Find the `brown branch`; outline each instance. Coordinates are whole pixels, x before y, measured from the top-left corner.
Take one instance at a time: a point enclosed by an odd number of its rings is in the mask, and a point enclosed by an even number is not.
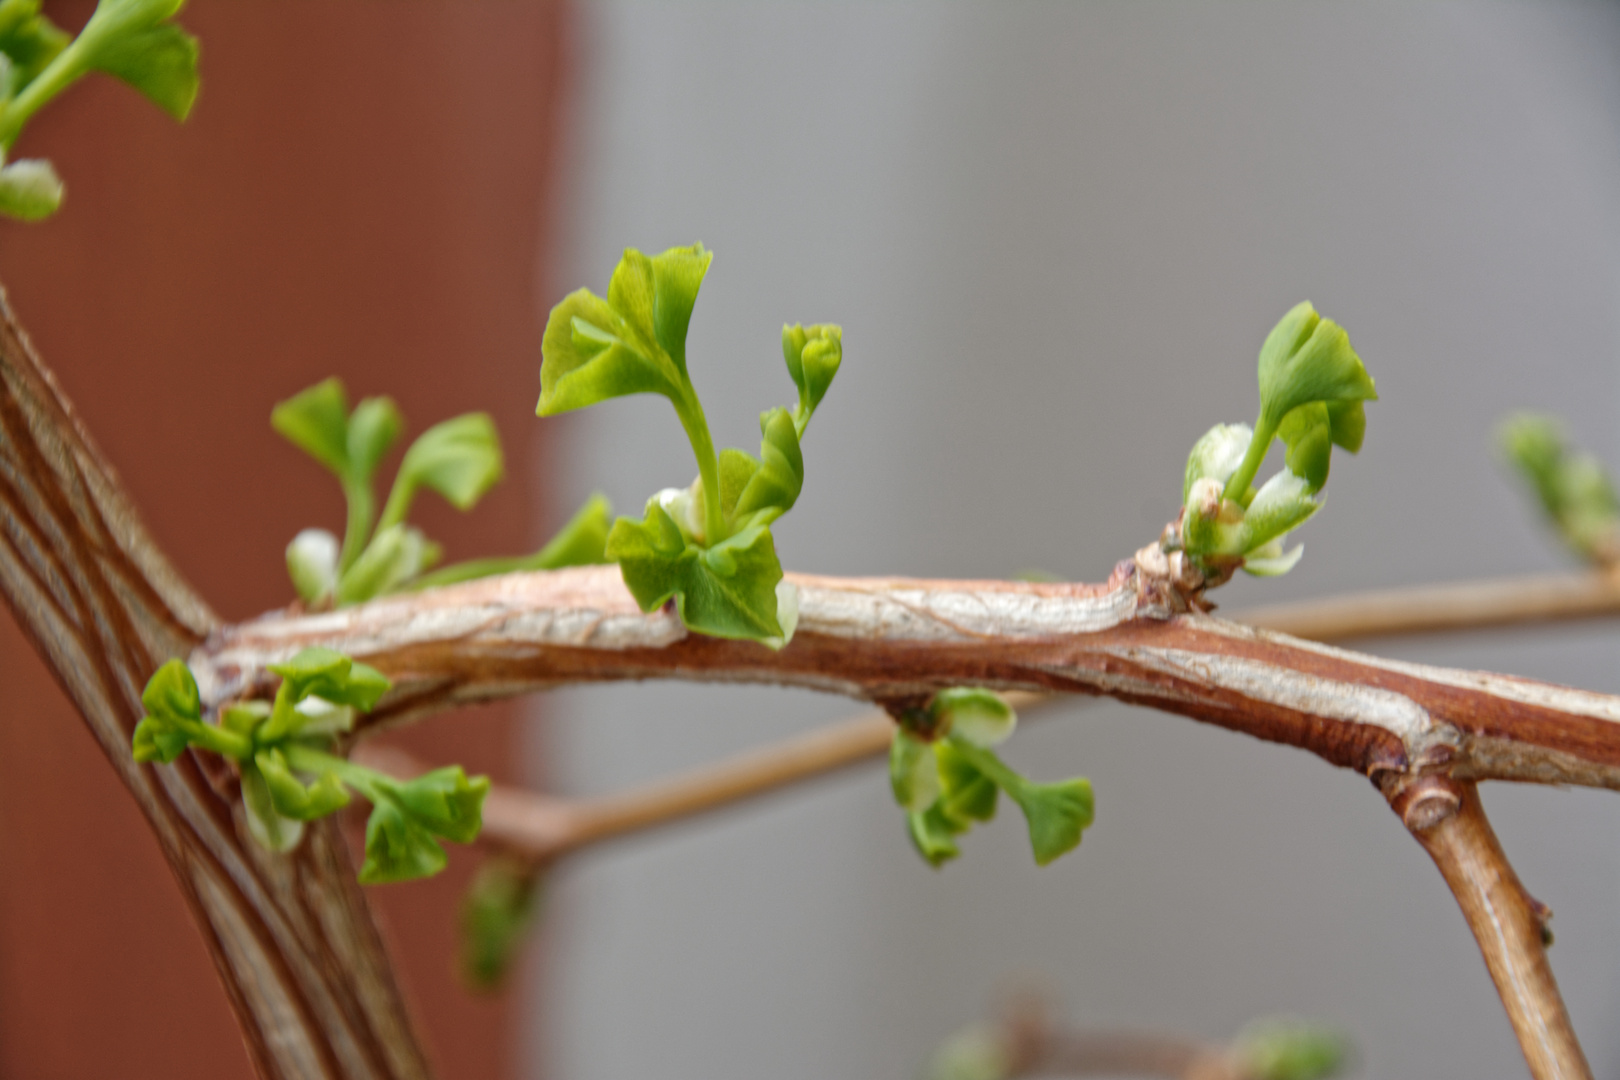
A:
[[[1316,641],[1330,642],[1577,620],[1620,615],[1620,573],[1612,570],[1480,580],[1364,593],[1251,609],[1234,616],[1241,622]]]
[[[492,787],[485,800],[480,841],[503,849],[531,864],[545,865],[593,844],[669,825],[795,785],[871,759],[887,750],[894,726],[886,714],[879,712],[862,715],[674,777],[611,796],[579,799],[560,798],[500,785]],[[362,763],[400,777],[414,776],[427,769],[408,755],[391,748],[361,745],[353,756]]]
[[[480,842],[497,847],[533,865],[547,865],[595,844],[669,826],[746,801],[786,790],[886,754],[895,727],[888,714],[875,710],[671,777],[608,796],[575,799],[548,795],[504,785],[492,786],[485,801]],[[395,748],[361,744],[352,755],[361,763],[399,777],[412,777],[429,768]],[[1009,694],[1009,702],[1023,711],[1055,700],[1027,694]]]
[[[218,621],[164,559],[50,373],[39,360],[0,293],[0,592],[147,817],[210,950],[260,1075],[276,1078],[425,1078],[429,1072],[341,838],[331,823],[314,827],[300,850],[286,857],[266,854],[234,819],[230,778],[207,776],[191,758],[161,769],[136,765],[130,754],[130,734],[143,712],[138,698],[148,676],[163,660],[187,654]]]
[[[1411,774],[1441,766],[1459,779],[1503,779],[1620,788],[1620,698],[1512,678],[1381,660],[1166,607],[1164,582],[1129,562],[1101,586],[792,577],[800,590],[800,632],[784,650],[687,634],[671,612],[640,613],[612,567],[511,575],[315,616],[274,616],[216,632],[189,658],[209,705],[272,690],[265,666],[312,644],[328,645],[376,664],[396,680],[397,688],[373,716],[373,723],[402,722],[459,705],[567,683],[656,678],[796,685],[894,705],[955,685],[1112,696],[1310,750],[1330,762],[1369,774]]]
[[[1547,909],[1528,895],[1510,865],[1484,813],[1475,784],[1425,776],[1410,785],[1386,784],[1392,807],[1432,857],[1459,904],[1480,949],[1535,1080],[1590,1080],[1590,1069],[1574,1033],[1545,953]]]
[[[586,800],[572,800],[506,787],[493,788],[486,809],[482,839],[535,863],[547,863],[598,842],[672,824],[813,779],[886,754],[894,725],[882,711],[862,715],[621,794]],[[1324,642],[1438,631],[1449,631],[1620,614],[1620,585],[1611,574],[1593,573],[1488,580],[1406,590],[1352,595],[1251,610],[1238,615],[1243,623]],[[422,770],[402,755],[389,751],[375,763],[404,776]],[[1022,713],[1052,700],[1040,694],[1013,694],[1010,699]]]
[[[961,1030],[941,1047],[924,1075],[939,1080],[962,1075],[993,1076],[1003,1078],[1085,1076],[1150,1077],[1166,1080],[1258,1080],[1266,1069],[1252,1035],[1242,1035],[1226,1045],[1163,1032],[1118,1030],[1069,1030],[1051,1024],[1046,1002],[1040,994],[1024,991],[1009,999],[997,1018]],[[1332,1048],[1333,1061],[1320,1061],[1317,1076],[1335,1076],[1344,1063],[1347,1048],[1327,1032],[1305,1032],[1293,1024],[1276,1035],[1310,1038]]]

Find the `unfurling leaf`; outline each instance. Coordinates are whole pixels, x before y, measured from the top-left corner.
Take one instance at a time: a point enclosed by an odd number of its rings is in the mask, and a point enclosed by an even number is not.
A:
[[[936,868],[959,856],[960,852],[953,837],[962,829],[944,814],[937,803],[924,811],[909,811],[906,819],[910,837],[919,854],[932,866]]]
[[[408,588],[415,590],[437,587],[494,575],[524,571],[547,570],[606,563],[605,545],[612,518],[611,505],[604,496],[595,493],[539,551],[531,555],[477,559],[451,565],[409,581]]]
[[[734,530],[757,524],[769,524],[792,508],[802,489],[804,474],[802,453],[793,419],[785,409],[775,408],[760,415],[762,438],[760,457],[756,459],[739,449],[725,449],[720,456],[721,508],[727,522]]]
[[[289,705],[294,705],[308,697],[318,697],[332,704],[352,706],[363,712],[371,710],[390,686],[389,680],[374,668],[324,647],[312,646],[302,650],[286,663],[268,666],[270,671],[282,677]]]
[[[1259,356],[1260,414],[1253,431],[1243,425],[1216,425],[1193,446],[1184,475],[1183,513],[1174,542],[1203,568],[1240,566],[1259,577],[1285,573],[1299,560],[1300,547],[1285,553],[1274,543],[1314,514],[1322,502],[1315,497],[1328,480],[1333,446],[1357,453],[1365,436],[1364,401],[1377,399],[1375,387],[1341,326],[1319,316],[1307,301],[1288,312],[1267,337]],[[1256,491],[1252,484],[1273,439],[1280,438],[1286,446],[1285,468]]]
[[[394,803],[385,799],[375,803],[368,821],[365,838],[365,857],[359,876],[361,884],[380,884],[407,881],[435,875],[444,869],[448,861],[446,854],[430,832]]]
[[[434,834],[459,843],[470,843],[477,837],[482,825],[481,813],[483,801],[490,788],[490,780],[483,776],[468,778],[460,765],[437,769],[395,786],[392,796],[417,822]]]
[[[141,763],[154,762],[169,764],[178,758],[190,743],[188,735],[176,725],[148,716],[138,723],[132,737],[132,753],[134,760]]]
[[[143,707],[149,716],[166,720],[186,719],[196,721],[201,719],[200,694],[194,678],[185,663],[177,659],[172,659],[163,664],[149,680],[142,694]]]
[[[277,813],[286,818],[301,821],[315,820],[328,815],[348,804],[349,795],[334,772],[323,773],[311,784],[305,784],[294,775],[281,751],[273,748],[255,755],[254,762],[265,783],[271,803]]]
[[[654,258],[628,248],[612,276],[606,301],[583,288],[569,295],[551,311],[543,339],[542,393],[536,412],[545,417],[629,394],[649,392],[679,400],[686,377],[685,340],[694,302],[713,255],[699,245],[671,249]]]
[[[418,490],[423,487],[436,491],[459,510],[468,510],[503,476],[504,464],[498,434],[490,417],[482,412],[459,416],[435,425],[418,438],[406,452],[378,526],[380,532],[403,522]]]
[[[808,328],[797,324],[783,327],[782,339],[784,356],[789,373],[799,391],[799,401],[794,412],[795,423],[801,436],[811,416],[830,386],[841,364],[841,327],[834,325],[814,325]]]
[[[786,636],[777,618],[777,584],[783,577],[769,529],[758,524],[708,548],[688,544],[680,529],[655,499],[647,504],[645,520],[618,518],[609,534],[605,554],[619,563],[626,585],[644,611],[652,611],[673,598],[682,622],[695,631],[717,637],[758,640]]]
[[[896,802],[903,809],[914,812],[924,811],[939,798],[941,791],[940,776],[933,745],[902,729],[897,729],[892,737],[889,764],[891,789]]]
[[[999,789],[993,780],[981,772],[955,748],[948,739],[939,743],[935,748],[942,791],[940,809],[948,819],[966,826],[973,822],[987,822],[993,820],[996,812]]]
[[[238,733],[203,721],[198,687],[188,668],[180,660],[169,660],[151,677],[143,691],[142,700],[145,715],[132,734],[132,754],[137,762],[171,763],[190,745],[241,760],[252,749],[249,741]]]
[[[339,579],[335,594],[339,607],[359,603],[395,590],[411,582],[438,562],[442,549],[413,526],[397,524],[380,531],[365,548],[358,559]]]
[[[261,846],[272,852],[283,853],[294,849],[301,840],[304,830],[304,822],[281,814],[277,809],[268,782],[254,762],[244,762],[241,767],[241,789],[244,809],[250,833]]]
[[[1262,347],[1258,362],[1262,420],[1256,428],[1276,431],[1286,415],[1298,407],[1313,402],[1356,402],[1377,399],[1374,383],[1353,349],[1343,328],[1331,320],[1320,317],[1308,301],[1295,306],[1272,330]]]
[[[484,990],[494,989],[504,981],[519,953],[540,902],[541,888],[538,871],[520,865],[508,859],[490,858],[480,866],[461,905],[462,970],[467,981],[476,988]]]

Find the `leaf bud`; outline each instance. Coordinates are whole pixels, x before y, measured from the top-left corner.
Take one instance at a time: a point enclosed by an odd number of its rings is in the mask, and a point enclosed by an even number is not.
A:
[[[289,575],[300,598],[307,604],[315,604],[329,599],[336,588],[340,549],[341,545],[335,535],[326,530],[311,528],[299,532],[286,548],[286,561]]]
[[[889,764],[891,787],[896,803],[907,811],[920,812],[931,806],[940,795],[941,787],[937,761],[933,745],[904,730],[897,730],[892,738]]]
[[[38,159],[23,159],[0,168],[0,214],[26,221],[38,221],[53,214],[59,209],[64,193],[63,184],[49,161]]]
[[[808,328],[796,324],[784,325],[782,337],[784,356],[788,370],[800,393],[799,411],[805,423],[819,404],[837,373],[842,360],[841,327],[830,324],[813,325]]]
[[[940,692],[930,701],[929,711],[939,725],[938,731],[975,746],[987,748],[1005,741],[1015,730],[1017,719],[1016,713],[998,693],[982,688],[952,688]]]

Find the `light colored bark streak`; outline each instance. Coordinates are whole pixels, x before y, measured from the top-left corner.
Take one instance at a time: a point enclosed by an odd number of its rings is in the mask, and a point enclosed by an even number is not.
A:
[[[232,821],[233,793],[215,789],[191,758],[163,767],[138,766],[130,756],[130,736],[142,713],[138,694],[161,661],[188,653],[217,621],[171,568],[143,529],[129,502],[0,296],[0,593],[59,681],[153,829],[217,966],[258,1072],[266,1078],[400,1080],[427,1078],[428,1070],[335,825],[310,830],[315,839],[290,856],[267,856]]]

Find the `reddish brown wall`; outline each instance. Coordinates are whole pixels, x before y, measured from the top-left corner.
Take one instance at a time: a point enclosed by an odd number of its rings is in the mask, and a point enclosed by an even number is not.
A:
[[[69,188],[64,213],[41,226],[0,225],[0,274],[21,317],[180,568],[225,617],[244,617],[288,600],[281,549],[299,527],[342,522],[334,483],[271,434],[266,421],[271,403],[331,373],[343,376],[354,394],[390,392],[417,430],[459,410],[493,411],[509,447],[509,479],[469,520],[434,505],[422,517],[453,557],[526,548],[541,484],[533,409],[537,380],[543,213],[559,116],[565,13],[554,0],[343,0],[195,0],[181,19],[203,41],[203,92],[190,123],[177,127],[127,88],[102,78],[79,86],[35,123],[17,150],[53,157]],[[231,1078],[249,1074],[245,1056],[209,963],[143,822],[9,619],[0,616],[0,1076],[39,1080],[140,1076]],[[471,999],[450,976],[453,910],[470,861],[460,857],[441,881],[374,891],[445,1077],[487,1078],[513,1074],[510,1005]],[[513,757],[513,710],[491,709],[411,734],[414,751],[501,774]],[[55,9],[65,23],[85,18],[83,3]]]

